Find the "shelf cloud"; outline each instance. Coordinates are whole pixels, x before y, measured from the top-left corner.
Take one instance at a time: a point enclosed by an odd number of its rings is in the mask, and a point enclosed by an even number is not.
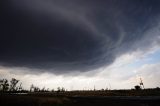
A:
[[[64,73],[77,71],[84,72],[94,70],[104,66],[108,66],[113,63],[115,59],[123,54],[131,52],[137,50],[142,50],[142,51],[146,48],[151,46],[153,42],[157,42],[160,41],[159,32],[155,29],[159,29],[160,1],[158,0],[16,0],[12,1],[9,0],[2,1],[3,5],[4,6],[0,7],[2,12],[0,20],[1,24],[0,41],[0,65],[7,67],[25,67],[33,69],[41,69],[49,72],[58,73]]]

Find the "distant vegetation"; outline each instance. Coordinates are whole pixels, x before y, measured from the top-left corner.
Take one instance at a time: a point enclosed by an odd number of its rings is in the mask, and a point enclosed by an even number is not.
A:
[[[64,87],[58,87],[56,91],[54,89],[50,90],[48,89],[50,88],[46,88],[44,87],[41,89],[38,87],[32,84],[33,85],[31,85],[29,90],[25,90],[22,86],[22,83],[19,83],[20,81],[14,78],[13,78],[9,81],[6,79],[0,79],[0,92],[3,93],[19,93],[34,92],[57,92],[57,93],[61,92],[65,92],[66,91]]]
[[[0,89],[1,93],[8,92],[24,92],[23,88],[22,87],[22,83],[21,83],[18,85],[19,82],[20,81],[14,78],[13,77],[10,81],[10,84],[9,81],[6,79],[0,79]]]
[[[25,90],[22,85],[22,83],[18,80],[14,78],[13,78],[9,81],[6,79],[1,79],[0,82],[0,106],[51,106],[100,106],[106,106],[108,103],[109,105],[110,106],[160,106],[160,89],[159,87],[150,89],[144,89],[144,85],[142,88],[142,84],[138,85],[136,85],[133,89],[127,90],[112,90],[106,89],[96,90],[95,88],[92,90],[80,90],[68,91],[63,87],[58,87],[55,91],[54,89],[50,90],[49,89],[44,87],[41,89],[38,87],[32,84],[31,85],[29,90]],[[142,98],[141,100],[139,97],[140,95]]]
[[[33,84],[31,85],[29,90],[25,90],[22,85],[22,83],[18,80],[14,78],[13,78],[9,81],[6,79],[1,79],[0,82],[0,93],[25,93],[32,94],[36,93],[37,94],[46,93],[54,95],[58,95],[73,96],[78,96],[76,95],[83,96],[140,96],[155,95],[159,95],[160,97],[160,89],[158,86],[157,88],[145,89],[144,89],[140,86],[143,85],[141,81],[140,85],[136,85],[134,89],[128,90],[111,90],[107,89],[95,90],[97,89],[91,90],[80,90],[68,91],[63,87],[58,87],[57,90],[51,89],[53,90],[49,90],[49,88],[46,88],[44,87],[41,89]]]

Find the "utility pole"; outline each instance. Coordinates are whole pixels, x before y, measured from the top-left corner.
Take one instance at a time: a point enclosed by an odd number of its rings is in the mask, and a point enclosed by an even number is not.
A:
[[[141,89],[143,87],[144,90],[144,85],[142,79],[140,77],[140,83]]]

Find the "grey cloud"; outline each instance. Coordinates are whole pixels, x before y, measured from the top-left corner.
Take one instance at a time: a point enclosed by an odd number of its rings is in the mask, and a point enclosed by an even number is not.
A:
[[[159,35],[147,35],[146,32],[157,26],[158,20],[160,13],[160,0],[101,0],[100,1],[94,0],[46,0],[48,1],[40,0],[16,0],[12,1],[8,0],[4,0],[3,3],[2,9],[1,25],[2,29],[0,37],[0,65],[8,67],[23,67],[39,69],[45,70],[50,72],[59,73],[65,73],[69,71],[78,71],[83,72],[93,70],[105,66],[112,64],[117,57],[124,53],[131,52],[139,48],[143,49],[144,47],[141,42],[144,42],[151,38],[150,42],[154,41]]]

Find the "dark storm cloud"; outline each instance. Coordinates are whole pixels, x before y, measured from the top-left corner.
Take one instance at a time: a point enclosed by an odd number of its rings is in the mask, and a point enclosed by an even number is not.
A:
[[[131,52],[137,49],[141,49],[145,46],[141,45],[136,46],[141,42],[151,37],[152,39],[158,37],[155,35],[149,36],[145,33],[149,30],[157,26],[158,20],[160,13],[160,0],[4,0],[3,3],[0,22],[1,22],[0,49],[0,65],[8,67],[24,67],[49,70],[57,73],[61,73],[70,71],[74,70],[81,71],[87,71],[95,69],[113,63],[116,58],[122,54],[127,52]]]

